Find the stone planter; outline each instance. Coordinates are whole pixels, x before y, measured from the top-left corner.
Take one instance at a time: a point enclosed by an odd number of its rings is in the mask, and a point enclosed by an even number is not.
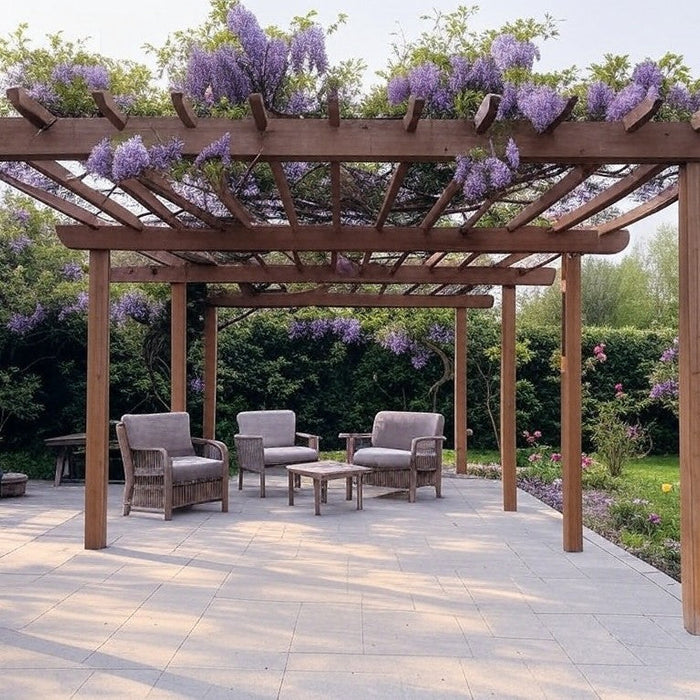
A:
[[[28,479],[26,474],[9,472],[2,474],[2,478],[0,494],[3,498],[8,497],[21,496],[25,495],[27,481]]]

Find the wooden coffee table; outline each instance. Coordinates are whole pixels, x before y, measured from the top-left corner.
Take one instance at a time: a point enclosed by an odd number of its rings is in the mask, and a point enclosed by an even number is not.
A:
[[[333,479],[346,478],[346,500],[352,500],[353,476],[356,480],[357,488],[357,510],[363,509],[362,499],[362,489],[363,477],[365,473],[372,471],[370,468],[336,461],[321,461],[317,462],[287,465],[289,489],[289,506],[294,505],[294,485],[295,475],[313,478],[315,515],[320,515],[320,503],[327,503],[327,482]]]

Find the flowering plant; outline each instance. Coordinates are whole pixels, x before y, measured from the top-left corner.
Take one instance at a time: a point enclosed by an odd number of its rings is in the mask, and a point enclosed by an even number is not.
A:
[[[678,375],[679,371],[678,360],[678,339],[677,336],[669,347],[665,349],[653,369],[650,377],[651,389],[649,396],[652,400],[659,402],[673,412],[675,416],[679,416],[679,388]]]

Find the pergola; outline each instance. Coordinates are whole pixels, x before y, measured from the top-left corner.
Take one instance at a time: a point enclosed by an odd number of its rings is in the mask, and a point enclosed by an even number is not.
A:
[[[455,446],[458,473],[466,471],[466,309],[492,306],[488,288],[500,287],[502,327],[500,430],[504,510],[516,510],[515,337],[516,285],[552,285],[556,270],[548,266],[560,259],[563,303],[561,376],[562,380],[563,548],[574,553],[583,548],[581,473],[581,255],[620,252],[630,241],[626,226],[679,201],[681,415],[680,420],[683,592],[684,623],[689,633],[700,634],[700,430],[700,137],[700,114],[687,123],[652,122],[660,102],[647,99],[619,123],[567,122],[574,100],[542,135],[525,122],[507,124],[529,176],[516,188],[471,205],[462,200],[459,184],[447,177],[442,191],[395,224],[403,189],[414,168],[454,164],[455,156],[488,145],[499,97],[487,95],[473,120],[421,120],[422,100],[411,98],[404,119],[341,119],[337,100],[329,99],[326,118],[292,119],[269,116],[259,95],[249,96],[250,117],[239,120],[198,117],[182,93],[171,94],[175,116],[146,118],[123,115],[108,92],[93,93],[101,118],[57,118],[20,88],[11,88],[6,95],[21,117],[0,118],[0,160],[24,162],[58,186],[53,192],[1,171],[0,179],[76,222],[56,227],[60,239],[68,248],[89,250],[87,441],[85,505],[85,548],[106,547],[109,423],[109,284],[124,281],[170,283],[172,298],[172,410],[186,410],[186,300],[188,283],[208,283],[218,291],[209,294],[205,322],[204,433],[213,438],[216,425],[217,307],[446,307],[455,309]],[[228,131],[231,136],[231,158],[250,167],[268,167],[276,189],[276,214],[267,216],[228,186],[212,184],[225,216],[201,206],[165,174],[152,172],[119,183],[107,194],[67,167],[66,161],[83,163],[102,138],[141,136],[145,143],[180,138],[184,157],[193,158]],[[297,196],[283,166],[296,161],[327,168],[327,216],[316,216]],[[383,201],[362,219],[356,215],[357,184],[351,178],[353,164],[378,164],[387,174]],[[613,165],[622,173],[598,196],[547,224],[540,216],[582,183]],[[642,205],[591,227],[580,226],[663,172],[678,167],[677,181]],[[143,265],[111,267],[111,251],[133,251],[143,257]],[[484,226],[485,216],[505,201],[513,213],[501,227]]]

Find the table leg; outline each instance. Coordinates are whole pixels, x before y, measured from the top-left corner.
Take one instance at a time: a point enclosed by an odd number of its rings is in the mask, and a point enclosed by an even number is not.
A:
[[[346,480],[346,500],[352,500],[353,482],[353,481],[352,477],[347,477]]]
[[[315,514],[320,516],[321,488],[321,480],[318,478],[313,478],[314,498]]]
[[[363,507],[362,489],[363,481],[363,474],[357,474],[357,509],[362,511]]]
[[[288,473],[288,501],[290,506],[294,506],[294,479],[295,475],[290,471]]]
[[[325,479],[321,479],[321,502],[323,503],[327,503],[328,483],[329,482]]]

